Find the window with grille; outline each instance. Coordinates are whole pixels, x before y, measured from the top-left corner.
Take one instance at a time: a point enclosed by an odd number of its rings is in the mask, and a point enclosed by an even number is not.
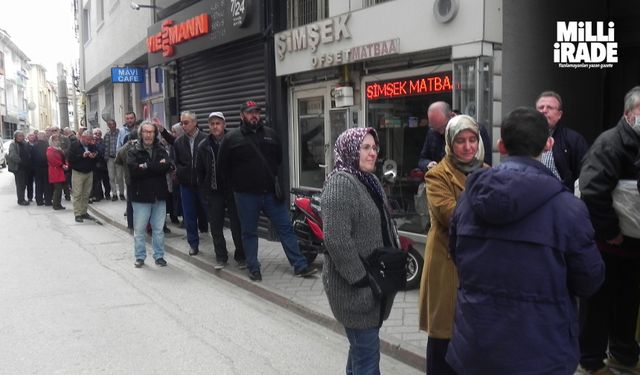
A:
[[[328,0],[295,0],[291,2],[291,27],[295,27],[314,22],[318,20],[326,18],[328,13]]]

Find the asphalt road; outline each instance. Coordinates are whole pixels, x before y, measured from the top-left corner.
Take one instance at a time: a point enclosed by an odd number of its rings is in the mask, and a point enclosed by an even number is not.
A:
[[[346,338],[306,320],[176,258],[167,255],[168,267],[162,268],[154,266],[150,251],[143,269],[133,268],[133,239],[128,234],[108,225],[98,225],[92,222],[75,223],[70,202],[63,202],[67,211],[53,211],[50,207],[18,206],[12,174],[5,169],[0,170],[0,317],[0,374],[339,374],[343,374],[347,350]],[[418,374],[418,371],[384,355],[381,364],[383,374]]]

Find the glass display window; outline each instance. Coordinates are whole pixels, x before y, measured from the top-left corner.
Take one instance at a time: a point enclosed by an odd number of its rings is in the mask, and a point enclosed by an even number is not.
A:
[[[424,174],[418,167],[419,156],[425,140],[428,129],[427,109],[429,105],[437,101],[452,103],[452,87],[451,72],[439,73],[384,81],[366,82],[366,125],[377,129],[380,141],[380,149],[376,174],[382,183],[389,200],[391,209],[399,230],[424,235],[429,219],[424,195],[419,194],[419,190],[424,188]]]

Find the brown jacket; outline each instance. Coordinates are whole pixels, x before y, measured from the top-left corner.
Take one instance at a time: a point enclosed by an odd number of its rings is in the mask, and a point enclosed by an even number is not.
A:
[[[425,175],[429,214],[431,219],[431,225],[427,237],[423,272],[421,280],[419,303],[419,319],[420,329],[426,331],[431,338],[450,339],[452,332],[458,279],[456,269],[448,251],[449,239],[449,224],[459,196],[464,188],[466,176],[451,163],[447,156]]]

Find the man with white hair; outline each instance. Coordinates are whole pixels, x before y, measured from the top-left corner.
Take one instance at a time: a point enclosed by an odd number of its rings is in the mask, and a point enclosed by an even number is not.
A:
[[[78,142],[72,142],[69,150],[68,157],[72,170],[71,180],[74,214],[76,222],[83,222],[83,219],[94,220],[94,218],[87,213],[88,204],[93,182],[93,172],[96,158],[98,154],[92,141],[93,135],[89,132],[83,132]]]
[[[604,283],[598,292],[581,303],[582,329],[580,333],[581,365],[583,372],[591,374],[608,374],[608,367],[628,373],[640,374],[638,359],[640,352],[635,336],[640,297],[640,237],[636,234],[624,231],[621,224],[625,218],[614,207],[614,192],[621,180],[631,180],[632,185],[640,177],[640,173],[635,164],[640,154],[640,86],[635,86],[624,97],[624,112],[616,126],[602,133],[596,140],[583,159],[579,179],[581,197],[588,209],[595,232],[596,242],[606,266],[606,274]]]

